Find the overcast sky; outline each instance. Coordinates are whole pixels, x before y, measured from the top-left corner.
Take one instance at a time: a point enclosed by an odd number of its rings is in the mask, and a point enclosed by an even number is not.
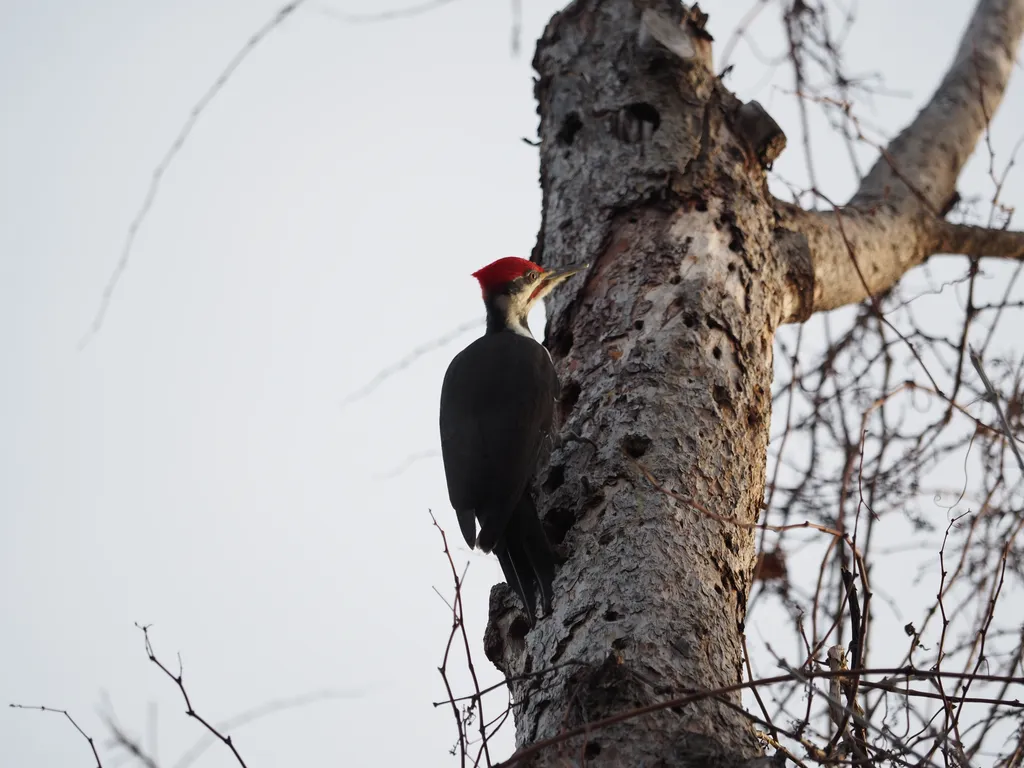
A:
[[[536,151],[520,139],[537,135],[530,62],[534,42],[560,2],[524,0],[520,55],[512,55],[512,2],[458,0],[414,18],[358,26],[330,17],[328,8],[363,14],[404,5],[390,0],[310,1],[252,53],[207,111],[166,175],[99,334],[79,350],[151,176],[194,104],[241,46],[279,7],[278,0],[36,0],[5,4],[0,36],[0,345],[5,372],[0,384],[0,700],[67,708],[104,745],[106,711],[171,766],[202,736],[169,681],[147,662],[135,622],[151,623],[156,652],[172,664],[180,650],[193,704],[215,722],[277,700],[331,690],[336,697],[277,713],[234,732],[248,765],[450,765],[454,731],[437,670],[452,619],[434,587],[448,597],[452,583],[428,509],[459,538],[437,457],[437,397],[446,363],[477,330],[424,357],[355,403],[341,401],[407,352],[481,316],[479,292],[469,273],[498,256],[530,254],[541,215]],[[939,81],[973,5],[965,0],[865,0],[848,46],[850,72],[882,72],[899,98],[878,99],[866,115],[891,132],[911,118]],[[0,711],[0,766],[89,766],[88,748],[68,724],[46,714]],[[799,133],[786,69],[774,73],[740,44],[729,84],[745,99],[760,99],[791,137],[778,172],[800,180]],[[457,560],[471,563],[464,596],[478,669],[489,683],[498,679],[481,651],[489,587],[501,577],[496,562],[458,547]],[[993,143],[1005,160],[1024,121],[1024,89],[1017,74],[993,128]],[[819,131],[818,170],[827,192],[843,199],[853,178],[839,145]],[[705,0],[720,54],[747,3]],[[773,9],[755,27],[763,57],[781,52]],[[988,194],[983,158],[975,158],[960,189]],[[1024,202],[1024,183],[1018,173],[1003,194],[1009,204]],[[231,765],[219,744],[195,764]],[[511,747],[511,727],[496,741],[499,756]]]

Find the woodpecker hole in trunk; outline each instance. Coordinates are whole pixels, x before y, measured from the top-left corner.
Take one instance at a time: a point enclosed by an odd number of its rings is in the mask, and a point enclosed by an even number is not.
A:
[[[560,411],[563,423],[566,421],[578,401],[581,393],[581,386],[578,381],[573,380],[569,380],[562,385],[559,401]]]
[[[719,384],[714,386],[713,391],[713,398],[718,405],[724,407],[731,407],[731,400],[728,388]]]
[[[730,250],[739,253],[743,252],[743,236],[741,231],[737,228],[733,227],[731,230],[731,239],[729,245]]]
[[[551,543],[556,546],[563,543],[568,532],[575,523],[575,516],[571,509],[564,507],[554,507],[545,515],[545,530]]]
[[[639,459],[648,451],[652,444],[652,440],[644,435],[632,434],[627,436],[623,439],[622,446],[628,456],[634,459]]]
[[[561,358],[567,356],[573,347],[574,339],[571,329],[564,329],[552,338],[551,344],[549,348],[554,355]]]
[[[555,465],[550,471],[547,478],[542,485],[544,491],[550,494],[559,488],[563,484],[565,477],[564,465]]]
[[[730,237],[729,247],[733,252],[742,253],[744,249],[744,238],[742,230],[738,226],[735,211],[727,210],[718,217],[718,226],[729,231]]]
[[[518,616],[509,624],[508,635],[509,641],[523,641],[530,629],[530,625],[527,619],[522,616]]]
[[[653,124],[655,131],[660,125],[660,113],[652,104],[640,102],[632,104],[627,107],[627,111],[636,119]]]
[[[634,144],[649,141],[660,125],[660,113],[653,105],[643,102],[637,102],[629,105],[615,114],[612,120],[612,129],[616,137],[625,143]]]
[[[576,135],[582,127],[582,122],[577,113],[573,112],[567,116],[557,134],[557,141],[564,146],[571,146]]]
[[[595,742],[588,742],[585,747],[584,752],[584,757],[588,759],[596,758],[601,753],[601,746]]]
[[[758,428],[762,421],[762,417],[754,408],[750,407],[747,413],[747,424],[752,429]]]
[[[712,392],[713,398],[720,408],[723,416],[730,418],[734,418],[736,414],[731,401],[731,395],[727,387],[719,384],[714,386]]]

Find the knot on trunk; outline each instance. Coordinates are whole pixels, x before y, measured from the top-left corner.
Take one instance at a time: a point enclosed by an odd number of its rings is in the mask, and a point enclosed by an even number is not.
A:
[[[488,622],[484,637],[485,656],[507,677],[517,675],[522,668],[522,658],[526,650],[526,635],[530,628],[529,622],[517,597],[507,584],[502,582],[493,586],[489,597]]]
[[[735,128],[738,134],[745,139],[762,167],[768,168],[786,147],[787,139],[779,125],[757,101],[751,101],[740,106],[735,113]]]

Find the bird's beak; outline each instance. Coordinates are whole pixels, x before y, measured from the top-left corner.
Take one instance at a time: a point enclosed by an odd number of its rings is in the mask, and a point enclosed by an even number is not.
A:
[[[564,268],[545,271],[542,276],[543,283],[545,287],[551,287],[576,274],[585,270],[589,267],[589,263],[580,263]]]

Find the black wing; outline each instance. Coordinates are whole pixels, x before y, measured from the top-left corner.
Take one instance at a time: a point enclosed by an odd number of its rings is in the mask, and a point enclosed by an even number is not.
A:
[[[488,550],[504,530],[534,471],[541,446],[551,427],[554,405],[559,387],[556,373],[546,350],[534,340],[508,331],[483,336],[457,355],[449,366],[442,387],[440,421],[442,452],[451,504],[457,512],[464,537],[471,547],[476,543],[475,516],[490,535],[479,543]]]

